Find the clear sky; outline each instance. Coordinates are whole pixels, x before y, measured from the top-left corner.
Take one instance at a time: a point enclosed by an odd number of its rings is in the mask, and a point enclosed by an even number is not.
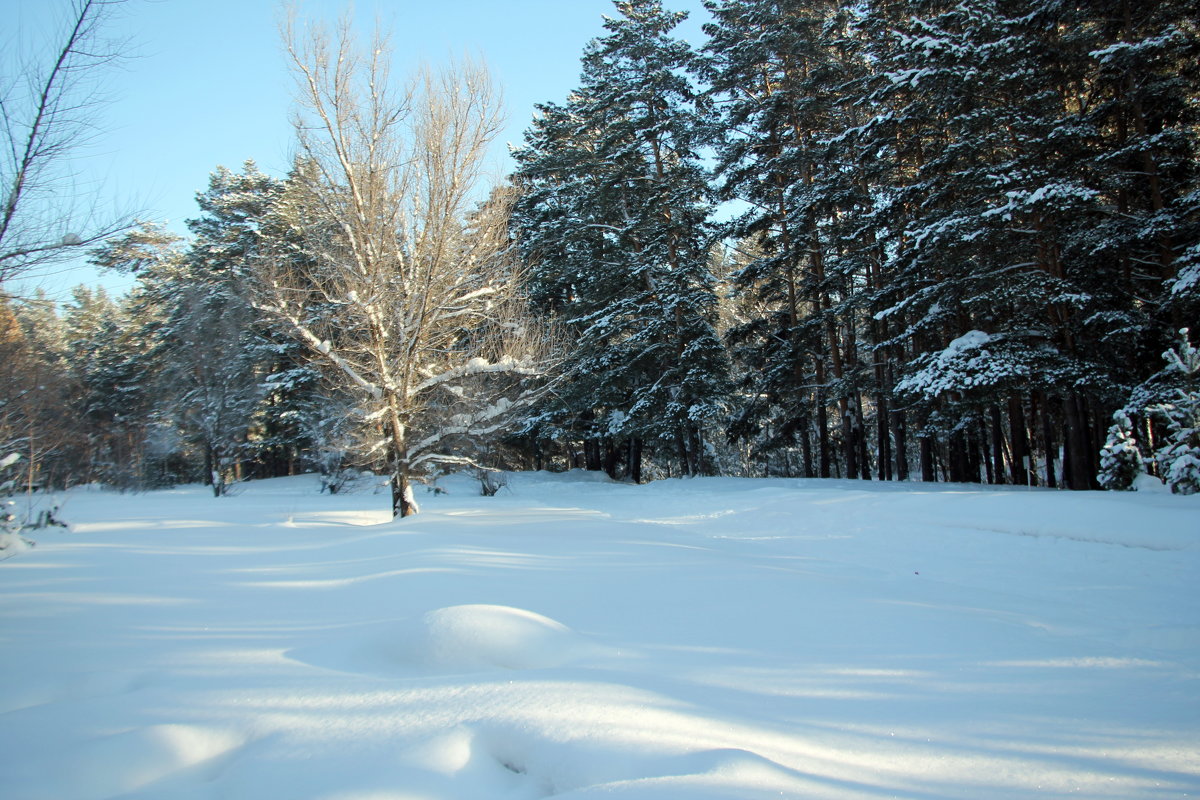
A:
[[[128,0],[105,33],[129,40],[131,59],[109,73],[105,82],[110,99],[97,121],[100,132],[88,148],[76,154],[80,185],[95,193],[100,210],[137,207],[146,218],[167,221],[171,228],[185,235],[184,220],[197,214],[193,196],[207,186],[208,176],[218,164],[237,171],[246,159],[254,159],[263,171],[281,178],[290,163],[292,133],[289,122],[292,88],[277,30],[282,4],[271,0]],[[505,142],[519,143],[537,102],[560,101],[578,84],[580,54],[587,41],[604,33],[601,16],[617,14],[610,0],[358,0],[353,4],[360,33],[368,37],[377,18],[393,36],[395,74],[403,76],[422,61],[438,62],[463,54],[482,57],[503,89],[509,124],[494,147],[495,170],[499,175],[511,169]],[[48,49],[54,22],[69,12],[69,0],[0,0],[1,47],[17,37],[23,49]],[[52,295],[64,297],[73,284],[99,282],[118,292],[131,282],[77,267],[39,280]],[[699,0],[665,0],[668,9],[689,11],[691,16],[678,31],[685,39],[700,42],[700,25],[708,18]],[[298,4],[301,17],[334,21],[348,5],[340,0],[307,0]]]

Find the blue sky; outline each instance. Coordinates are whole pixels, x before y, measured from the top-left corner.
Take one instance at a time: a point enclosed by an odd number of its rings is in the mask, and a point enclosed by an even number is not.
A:
[[[100,133],[74,164],[82,186],[91,187],[100,209],[137,207],[146,218],[167,221],[173,229],[186,234],[183,221],[197,213],[193,195],[206,187],[209,175],[218,164],[237,170],[250,157],[268,174],[282,176],[290,162],[292,136],[288,120],[293,88],[277,33],[281,4],[267,0],[129,0],[105,32],[130,41],[133,57],[105,77],[110,100],[97,121]],[[367,37],[377,17],[393,35],[395,75],[403,76],[423,61],[439,62],[463,54],[484,58],[504,92],[509,124],[493,148],[496,173],[509,170],[505,141],[519,143],[537,102],[561,101],[578,82],[580,54],[587,41],[603,33],[601,16],[617,14],[609,0],[360,0],[354,4],[359,31]],[[36,48],[68,8],[68,0],[0,0],[0,12],[23,46]],[[129,281],[79,268],[42,278],[40,284],[54,296],[65,296],[73,284],[99,282],[119,292]],[[707,18],[699,0],[666,0],[668,9],[691,11],[691,18],[679,29],[680,35],[698,43],[701,23]],[[299,4],[301,17],[334,21],[347,4],[330,0],[308,0]]]

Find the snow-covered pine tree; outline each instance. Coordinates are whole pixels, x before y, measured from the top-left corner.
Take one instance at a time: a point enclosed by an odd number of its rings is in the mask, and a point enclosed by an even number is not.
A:
[[[1180,344],[1163,354],[1168,366],[1134,393],[1134,403],[1140,405],[1143,399],[1155,398],[1143,408],[1150,423],[1156,422],[1161,426],[1162,434],[1153,455],[1160,475],[1175,494],[1200,494],[1200,349],[1190,343],[1188,328],[1179,330]]]
[[[96,267],[136,276],[138,282],[121,303],[118,316],[93,337],[76,342],[72,370],[82,384],[80,414],[90,421],[108,453],[101,452],[103,478],[120,487],[140,488],[175,484],[180,481],[204,479],[200,467],[188,468],[193,459],[174,419],[175,393],[163,377],[172,349],[162,338],[169,306],[163,302],[176,282],[183,256],[182,238],[153,223],[141,222],[120,236],[108,240],[88,254]]]
[[[1178,393],[1173,400],[1150,408],[1149,412],[1161,418],[1168,430],[1168,439],[1154,454],[1161,474],[1172,492],[1179,494],[1200,494],[1200,390]]]
[[[140,325],[131,314],[132,305],[127,298],[111,300],[104,291],[78,287],[64,310],[67,368],[75,385],[72,400],[75,416],[83,428],[83,443],[87,446],[79,467],[86,472],[86,478],[125,490],[144,485],[146,478],[145,447],[150,418],[155,408],[149,362],[144,359],[146,347],[140,333]]]
[[[866,18],[877,76],[872,102],[888,112],[878,131],[897,143],[886,151],[895,164],[887,201],[901,211],[885,229],[890,259],[886,267],[892,304],[876,316],[898,322],[896,339],[912,352],[910,379],[935,362],[950,364],[945,348],[970,331],[986,331],[992,356],[1011,365],[1005,385],[967,375],[915,407],[926,420],[925,441],[938,438],[952,478],[979,480],[976,451],[990,439],[994,478],[1002,472],[1000,454],[1008,453],[1010,479],[1021,484],[1032,478],[1031,430],[1040,415],[1044,432],[1059,426],[1065,447],[1067,485],[1080,489],[1093,485],[1096,429],[1103,407],[1113,405],[1111,368],[1091,342],[1112,332],[1097,314],[1106,308],[1089,284],[1104,279],[1063,256],[1063,246],[1083,219],[1095,219],[1098,195],[1081,166],[1087,140],[1074,115],[1072,87],[1080,84],[1080,47],[1066,7],[972,0],[960,3],[922,2],[915,6],[871,3]],[[1053,484],[1055,447],[1045,435],[1042,446],[1048,482]]]
[[[265,336],[247,296],[246,281],[258,247],[257,229],[279,190],[281,183],[261,173],[252,161],[246,161],[240,174],[219,166],[210,177],[209,188],[196,196],[203,215],[187,222],[195,237],[184,254],[161,251],[158,258],[127,262],[138,269],[140,283],[135,298],[146,326],[145,334],[154,344],[146,356],[156,362],[161,396],[160,419],[170,420],[193,447],[204,468],[200,474],[218,496],[223,495],[249,453],[248,440],[265,391],[263,383],[272,359],[271,343]],[[145,249],[132,248],[132,254],[145,253]]]
[[[1098,480],[1102,488],[1119,491],[1134,490],[1136,478],[1144,472],[1143,457],[1135,437],[1132,423],[1128,414],[1123,411],[1117,411],[1113,417],[1113,425],[1109,428],[1105,444],[1100,453],[1100,469]]]
[[[598,224],[592,205],[599,181],[592,133],[582,123],[571,98],[566,105],[542,104],[525,134],[525,145],[512,153],[519,167],[512,179],[518,192],[508,225],[526,269],[530,302],[538,311],[562,321],[571,338],[578,339],[582,323],[572,322],[602,308],[602,299],[616,294],[617,287],[608,285],[613,273],[593,267],[616,260],[615,241],[606,223]],[[587,374],[578,368],[584,355],[577,346],[568,360],[566,378],[559,381],[555,391],[535,407],[522,433],[542,451],[549,445],[582,440],[586,469],[601,470],[604,451],[616,451],[604,420],[606,408],[618,408],[622,402],[622,388],[606,382],[589,381]]]
[[[1151,365],[1174,331],[1200,315],[1200,287],[1187,278],[1200,253],[1200,139],[1194,134],[1200,121],[1200,30],[1194,22],[1199,8],[1189,0],[1137,4],[1128,0],[1103,0],[1081,6],[1079,29],[1086,32],[1088,76],[1086,102],[1079,112],[1081,126],[1093,136],[1086,167],[1104,196],[1103,214],[1080,229],[1066,255],[1086,263],[1088,270],[1111,263],[1118,268],[1103,270],[1107,284],[1127,298],[1132,318],[1128,327],[1142,326],[1136,361]]]
[[[517,153],[519,198],[513,227],[520,248],[531,261],[534,295],[556,310],[578,344],[573,353],[568,387],[557,393],[562,405],[548,413],[561,428],[580,423],[592,468],[603,458],[607,471],[640,481],[643,448],[663,461],[675,461],[685,474],[709,473],[713,469],[705,439],[713,433],[727,397],[727,357],[717,334],[715,281],[708,268],[710,202],[700,155],[698,98],[687,74],[695,55],[687,44],[671,36],[685,14],[666,11],[659,0],[616,1],[619,16],[605,19],[607,34],[590,42],[582,58],[581,85],[564,107],[545,106],[527,137],[527,147]],[[567,225],[577,232],[557,238]]]
[[[718,152],[717,171],[722,198],[742,201],[746,210],[725,232],[750,244],[754,254],[735,276],[735,286],[762,305],[767,314],[748,320],[730,332],[740,358],[753,368],[744,371],[743,396],[749,399],[735,417],[734,435],[753,436],[757,430],[770,431],[771,447],[800,446],[803,456],[802,474],[829,476],[835,466],[853,476],[869,476],[861,395],[865,367],[858,354],[860,308],[855,287],[862,285],[865,252],[874,248],[872,235],[862,226],[860,208],[870,204],[866,185],[855,166],[872,160],[848,155],[845,131],[855,123],[853,88],[865,69],[848,29],[851,15],[842,3],[785,0],[711,0],[705,4],[714,14],[700,71],[723,113],[714,129]],[[829,411],[834,407],[838,424],[830,426]],[[840,462],[833,442],[840,438]]]

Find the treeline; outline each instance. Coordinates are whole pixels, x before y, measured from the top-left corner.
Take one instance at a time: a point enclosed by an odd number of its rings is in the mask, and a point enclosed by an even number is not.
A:
[[[425,226],[407,227],[462,181],[412,192],[454,137],[427,139],[402,162],[419,166],[399,183],[367,125],[361,149],[325,160],[340,139],[306,145],[287,180],[219,169],[203,194],[187,245],[147,225],[94,251],[97,265],[138,275],[138,287],[123,299],[81,289],[60,315],[38,301],[4,305],[1,432],[7,452],[22,453],[29,484],[95,480],[130,487],[203,479],[219,490],[235,478],[321,469],[334,489],[350,465],[391,472],[397,514],[409,473],[449,466],[602,469],[621,479],[712,473],[1125,488],[1146,468],[1184,492],[1200,489],[1200,368],[1182,330],[1200,319],[1199,16],[1194,2],[860,2],[709,0],[705,42],[694,47],[674,35],[681,18],[654,0],[628,0],[584,51],[578,90],[538,109],[507,185],[466,213],[461,202]],[[431,304],[439,333],[421,340]]]
[[[320,389],[319,377],[294,356],[296,349],[257,321],[249,304],[244,271],[259,248],[258,232],[267,211],[282,192],[282,183],[264,175],[249,161],[240,175],[218,168],[206,191],[196,196],[203,215],[187,223],[195,237],[189,245],[155,225],[144,225],[110,241],[91,253],[95,265],[137,276],[137,284],[129,294],[114,299],[100,289],[78,288],[60,313],[43,297],[5,303],[3,345],[6,374],[2,435],[6,450],[20,454],[24,479],[50,488],[92,480],[128,490],[202,481],[221,487],[236,477],[276,475],[313,467],[322,433],[313,415]]]
[[[1185,2],[862,2],[712,0],[705,44],[694,50],[671,36],[680,18],[653,0],[631,0],[585,52],[580,88],[561,104],[545,104],[518,153],[516,240],[531,265],[535,299],[577,335],[579,379],[537,422],[536,431],[550,439],[582,438],[594,453],[641,452],[689,473],[717,466],[691,449],[725,440],[742,446],[720,467],[756,474],[968,481],[1090,488],[1096,486],[1106,431],[1134,388],[1166,366],[1161,355],[1197,316],[1200,279],[1200,195],[1197,191],[1197,105],[1200,74],[1196,4]],[[1143,448],[1188,427],[1145,410],[1175,395],[1160,391],[1136,409]],[[734,219],[717,223],[713,207],[732,202]],[[1178,372],[1167,384],[1195,389],[1195,376]],[[705,242],[726,242],[706,263]]]

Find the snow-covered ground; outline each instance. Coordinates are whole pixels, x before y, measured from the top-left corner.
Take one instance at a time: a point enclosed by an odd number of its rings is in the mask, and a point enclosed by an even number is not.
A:
[[[1174,798],[1200,795],[1200,499],[1156,493],[1075,493],[827,481],[696,479],[629,487],[573,475],[518,474],[498,497],[482,498],[468,479],[447,479],[448,494],[421,494],[422,516],[392,523],[383,494],[319,495],[311,477],[248,483],[237,496],[216,500],[199,487],[134,496],[78,490],[63,511],[74,530],[42,532],[36,548],[0,563],[0,792],[6,800],[110,798],[184,800],[413,800],[485,798]]]

